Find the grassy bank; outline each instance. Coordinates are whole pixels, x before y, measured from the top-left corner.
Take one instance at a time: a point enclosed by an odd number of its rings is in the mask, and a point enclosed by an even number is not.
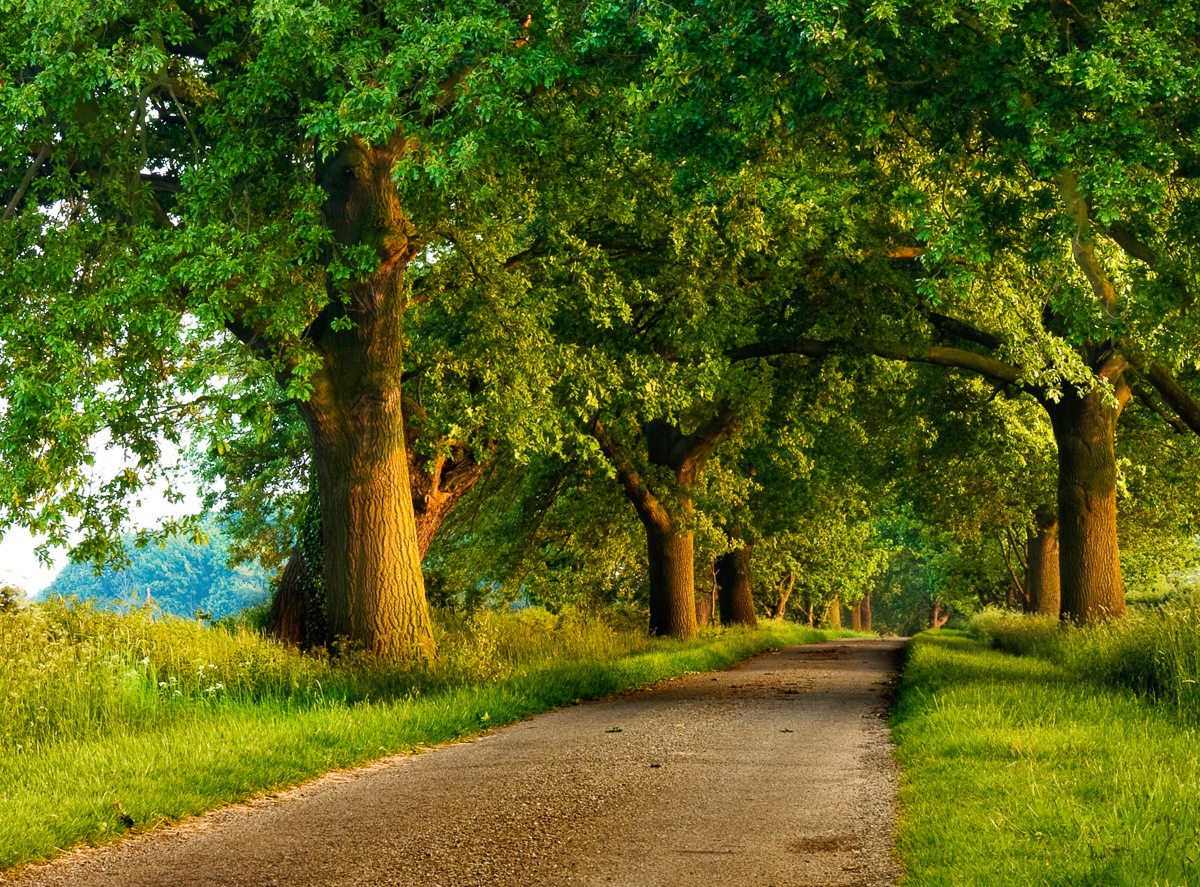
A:
[[[758,632],[729,631],[688,643],[649,639],[598,620],[553,617],[541,610],[505,617],[485,613],[468,623],[441,625],[441,660],[432,667],[386,666],[354,655],[335,660],[301,656],[245,631],[227,631],[180,621],[48,606],[0,618],[0,782],[0,869],[47,858],[77,843],[106,841],[132,828],[144,829],[306,780],[325,771],[471,735],[549,709],[689,672],[720,668],[767,648],[824,639],[827,635],[787,624],[767,624]]]
[[[1084,629],[1064,629],[1054,617],[1038,617],[1002,611],[988,611],[973,619],[970,633],[988,645],[1012,653],[1040,658],[1057,664],[1076,677],[1110,687],[1133,690],[1190,725],[1200,726],[1200,604],[1191,597],[1157,608],[1133,610],[1126,618]]]
[[[982,641],[953,631],[920,635],[913,643],[893,721],[903,776],[903,814],[897,846],[906,867],[905,885],[1138,885],[1200,885],[1200,751],[1195,730],[1177,717],[1174,706],[1163,707],[1144,695],[1094,679],[1081,660],[1056,661],[989,650]]]

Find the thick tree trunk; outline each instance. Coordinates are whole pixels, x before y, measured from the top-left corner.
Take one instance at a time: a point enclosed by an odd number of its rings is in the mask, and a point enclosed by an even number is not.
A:
[[[313,627],[312,596],[309,591],[312,580],[301,547],[298,543],[293,548],[287,562],[279,576],[271,602],[265,628],[268,634],[287,644],[307,648],[315,642]]]
[[[1058,514],[1051,506],[1043,506],[1038,509],[1035,519],[1036,530],[1029,540],[1026,611],[1030,613],[1058,616],[1060,612],[1060,578],[1058,528]]]
[[[1103,392],[1098,389],[1082,397],[1068,388],[1059,402],[1048,406],[1058,448],[1059,464],[1058,500],[1061,596],[1061,615],[1064,620],[1086,624],[1124,615],[1125,603],[1117,540],[1115,430],[1121,407],[1106,403]],[[1128,388],[1118,394],[1118,404],[1122,403],[1121,393],[1128,397]]]
[[[420,563],[406,448],[401,389],[405,267],[421,247],[399,204],[391,173],[405,145],[398,140],[380,148],[354,143],[321,168],[321,182],[328,196],[323,212],[337,245],[372,248],[380,263],[375,273],[353,278],[338,289],[322,317],[313,326],[312,340],[322,364],[310,377],[311,395],[299,406],[310,433],[319,493],[323,540],[326,625],[329,640],[340,639],[385,658],[432,657],[436,652]]]
[[[862,632],[862,621],[861,600],[850,609],[851,617],[851,627],[853,631]]]
[[[781,587],[779,600],[772,614],[772,618],[777,619],[784,619],[788,603],[796,582],[796,577],[794,572],[788,574],[784,582]]]
[[[693,537],[691,531],[682,531],[672,524],[661,526],[653,523],[643,522],[646,529],[650,586],[650,634],[684,639],[694,637],[697,633],[694,580]]]
[[[422,561],[438,531],[454,508],[482,475],[484,466],[476,461],[468,448],[455,446],[450,457],[438,457],[430,471],[412,452],[413,434],[408,437],[410,479],[418,550]],[[282,641],[305,649],[326,643],[323,614],[314,600],[314,580],[300,544],[295,544],[277,582],[266,624],[266,632]]]
[[[753,546],[745,545],[739,548],[722,555],[717,562],[718,599],[721,624],[725,626],[739,625],[757,629],[757,617],[754,607],[751,560]]]
[[[873,632],[872,621],[871,600],[869,594],[864,596],[860,604],[860,610],[862,622],[862,630],[866,632]]]
[[[359,398],[333,398],[331,404],[316,393],[306,405],[314,440],[314,459],[321,502],[321,518],[324,541],[326,622],[328,640],[343,639],[385,658],[432,657],[435,651],[430,617],[425,595],[399,412],[399,391],[371,393]]]
[[[834,629],[842,629],[842,623],[841,604],[837,598],[829,602],[826,609],[826,623],[829,628]]]
[[[690,491],[695,486],[704,465],[716,447],[730,432],[734,424],[734,414],[723,405],[713,418],[692,434],[686,436],[675,426],[661,419],[645,422],[641,429],[650,465],[671,469],[675,477],[656,492],[651,490],[634,464],[625,456],[600,420],[593,422],[592,430],[605,454],[613,465],[627,497],[634,507],[646,531],[650,590],[650,634],[687,639],[697,633],[692,531],[688,528],[693,508]]]

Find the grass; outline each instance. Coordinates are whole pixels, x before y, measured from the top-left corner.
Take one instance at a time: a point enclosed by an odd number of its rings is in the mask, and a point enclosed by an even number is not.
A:
[[[321,658],[290,652],[245,629],[228,630],[142,614],[118,615],[55,603],[0,617],[0,817],[0,869],[46,859],[78,843],[109,841],[130,829],[145,829],[295,784],[327,771],[468,736],[560,706],[687,673],[720,668],[769,648],[824,639],[832,635],[781,623],[767,623],[757,632],[729,631],[688,642],[657,640],[592,619],[557,617],[537,609],[506,617],[484,612],[468,622],[442,620],[441,657],[434,667],[386,666],[363,657]]]
[[[1195,729],[1177,716],[1175,706],[1162,706],[1144,693],[1100,681],[1073,655],[1015,656],[986,648],[984,642],[961,633],[944,631],[917,636],[911,647],[892,724],[902,771],[902,818],[897,842],[908,887],[1012,885],[1200,885],[1200,750]],[[1048,642],[1035,626],[1024,640],[1034,649]]]
[[[1126,618],[1084,629],[1064,629],[1054,617],[1035,617],[1004,611],[987,611],[972,622],[971,633],[987,644],[1009,652],[1041,658],[1059,664],[1077,677],[1107,686],[1134,690],[1172,713],[1184,723],[1200,727],[1200,606],[1194,596],[1155,609],[1133,609]]]

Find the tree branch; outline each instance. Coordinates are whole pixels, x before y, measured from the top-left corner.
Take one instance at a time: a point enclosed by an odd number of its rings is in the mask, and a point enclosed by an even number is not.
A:
[[[8,221],[14,216],[25,194],[39,171],[53,150],[49,144],[42,144],[32,164],[20,183],[15,194],[6,207],[2,217],[2,221]]]
[[[718,445],[722,442],[737,428],[738,422],[737,412],[725,401],[720,406],[716,415],[693,433],[677,440],[671,449],[670,464],[675,469],[677,478],[682,484],[691,486],[697,479],[705,464],[712,455]]]
[[[1078,177],[1072,170],[1064,170],[1059,176],[1059,188],[1065,211],[1075,224],[1075,232],[1072,238],[1072,256],[1086,277],[1105,314],[1110,317],[1115,311],[1117,306],[1116,291],[1096,256],[1090,235],[1091,227],[1087,204],[1078,187]]]
[[[671,522],[670,516],[661,503],[645,484],[640,475],[625,457],[621,455],[607,430],[599,419],[591,423],[589,430],[599,443],[601,451],[616,471],[627,497],[634,506],[643,522],[652,524],[662,529],[669,529]]]
[[[851,347],[883,358],[913,362],[920,362],[972,371],[1005,386],[1020,384],[1020,369],[993,357],[964,349],[946,346],[917,346],[860,339],[823,341],[799,338],[779,343],[757,343],[730,350],[727,355],[734,361],[790,354],[802,355],[816,358],[824,357],[837,348]]]
[[[1193,432],[1200,434],[1200,405],[1183,387],[1165,367],[1160,364],[1149,362],[1142,365],[1135,364],[1144,376],[1154,387],[1170,407]]]
[[[928,316],[931,323],[943,335],[960,339],[977,344],[990,349],[998,349],[1003,343],[1000,338],[991,333],[980,329],[962,320],[935,312],[930,312]]]

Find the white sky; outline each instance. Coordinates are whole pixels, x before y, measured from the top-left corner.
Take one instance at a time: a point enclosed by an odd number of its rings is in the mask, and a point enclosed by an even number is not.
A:
[[[53,551],[54,561],[48,568],[40,564],[34,550],[38,542],[26,529],[14,527],[7,531],[0,540],[0,583],[8,582],[17,585],[32,596],[50,584],[59,572],[68,562],[66,551],[60,549]],[[140,504],[130,508],[130,529],[149,528],[158,525],[165,517],[181,517],[198,512],[200,507],[199,497],[194,488],[187,488],[186,476],[178,478],[178,488],[186,494],[183,503],[170,503],[163,498],[161,488],[148,488],[139,494]],[[111,477],[122,468],[124,463],[119,450],[97,450],[96,474]],[[162,443],[163,455],[168,459],[176,457],[174,448]]]

